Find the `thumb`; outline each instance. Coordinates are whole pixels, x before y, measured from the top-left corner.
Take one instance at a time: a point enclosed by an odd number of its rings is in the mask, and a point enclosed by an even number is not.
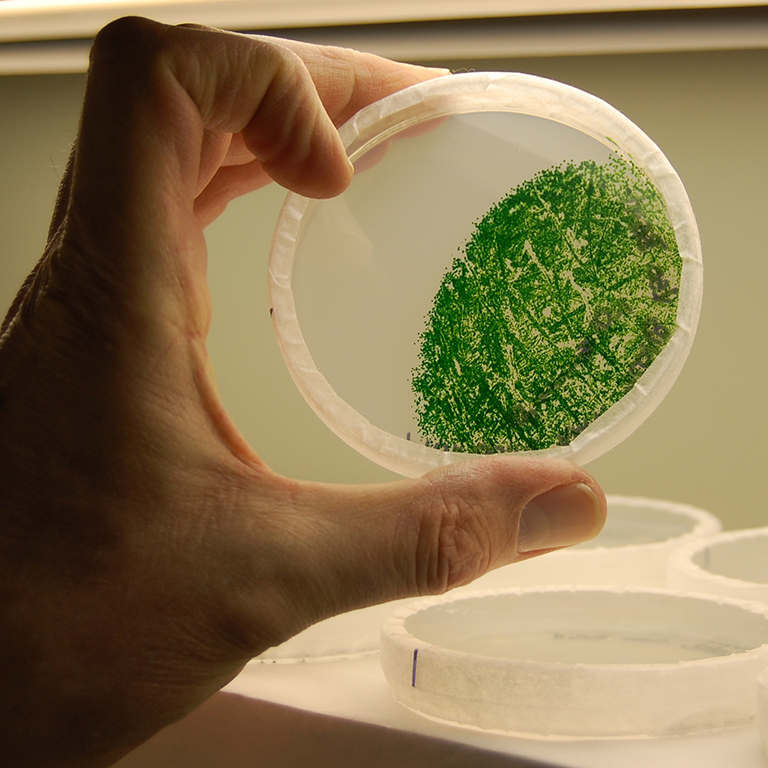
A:
[[[489,570],[593,538],[601,530],[606,518],[606,498],[596,481],[583,469],[566,461],[516,456],[497,456],[463,462],[431,472],[421,478],[371,486],[340,486],[309,485],[296,497],[301,510],[294,520],[306,515],[305,536],[293,538],[298,544],[291,561],[302,566],[301,578],[291,577],[293,607],[306,612],[307,624],[344,611],[404,597],[438,594],[470,582]]]

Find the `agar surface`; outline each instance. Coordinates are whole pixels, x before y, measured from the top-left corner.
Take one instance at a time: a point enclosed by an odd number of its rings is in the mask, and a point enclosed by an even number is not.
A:
[[[534,450],[568,444],[592,422],[629,392],[666,344],[675,330],[682,261],[662,196],[647,177],[631,160],[614,153],[604,165],[589,161],[550,167],[516,188],[477,222],[472,236],[441,281],[420,339],[419,364],[411,374],[418,424],[423,442],[439,449],[475,453]]]

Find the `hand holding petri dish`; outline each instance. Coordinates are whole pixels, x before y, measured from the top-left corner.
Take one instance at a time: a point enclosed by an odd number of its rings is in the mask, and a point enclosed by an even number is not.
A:
[[[621,442],[651,414],[678,377],[693,342],[701,305],[703,273],[698,228],[682,182],[660,149],[632,121],[598,98],[561,83],[518,73],[478,72],[438,78],[403,90],[365,108],[339,130],[356,172],[350,187],[336,199],[317,201],[289,193],[277,226],[270,259],[270,301],[278,343],[297,386],[316,413],[344,441],[375,462],[402,475],[417,476],[449,463],[489,453],[523,453],[587,463]],[[765,609],[609,584],[590,588],[556,587],[452,596],[396,611],[385,621],[381,644],[383,670],[398,700],[422,714],[452,723],[542,737],[618,737],[699,732],[748,722],[754,714],[754,675],[768,657],[768,614]],[[343,632],[330,643],[339,655],[351,649],[351,632]],[[542,659],[532,653],[542,636],[551,639],[552,656]],[[331,637],[344,616],[315,629]],[[533,627],[539,632],[530,648],[519,646]],[[721,628],[730,624],[742,635],[738,642]],[[703,695],[728,684],[728,696]],[[693,625],[695,638],[678,638]]]

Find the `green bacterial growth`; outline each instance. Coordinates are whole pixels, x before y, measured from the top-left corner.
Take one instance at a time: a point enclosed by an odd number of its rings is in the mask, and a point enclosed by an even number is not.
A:
[[[419,340],[419,365],[411,372],[417,421],[423,442],[438,449],[475,453],[535,450],[568,444],[592,422],[630,391],[672,336],[675,329],[682,262],[662,196],[645,174],[631,161],[614,153],[604,165],[591,161],[553,166],[518,186],[486,213],[442,280]]]

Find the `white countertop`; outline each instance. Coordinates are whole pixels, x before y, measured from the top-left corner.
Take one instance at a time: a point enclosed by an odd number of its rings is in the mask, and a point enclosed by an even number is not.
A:
[[[179,723],[169,727],[118,763],[117,768],[390,768],[541,768],[548,766],[575,768],[768,768],[756,726],[703,735],[664,739],[553,741],[527,739],[460,728],[428,720],[402,707],[394,698],[379,667],[377,654],[357,659],[295,663],[252,663],[225,689]]]
[[[432,721],[402,707],[394,698],[380,668],[377,653],[355,659],[290,663],[252,663],[224,690],[243,696],[347,721],[385,727],[396,731],[444,740],[508,756],[523,757],[570,768],[666,768],[767,768],[768,764],[756,726],[703,735],[663,739],[555,741],[519,738],[457,727]],[[519,763],[512,758],[508,765]]]

